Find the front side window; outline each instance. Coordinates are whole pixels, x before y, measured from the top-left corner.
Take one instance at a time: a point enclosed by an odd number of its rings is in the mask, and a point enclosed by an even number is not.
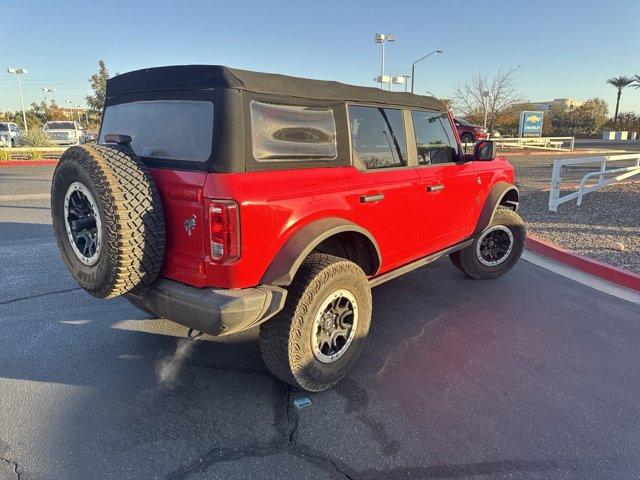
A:
[[[132,136],[131,145],[135,153],[142,157],[187,161],[205,162],[211,156],[214,119],[214,108],[213,103],[206,101],[176,100],[159,100],[134,102],[109,106],[105,110],[99,141],[104,143],[104,136],[108,134],[119,134]]]
[[[9,131],[9,126],[6,124],[0,124],[0,132],[4,132]]]
[[[446,112],[412,111],[412,116],[417,144],[418,160],[419,165],[426,165],[448,163],[456,161],[458,150],[457,141]]]
[[[337,158],[336,127],[333,112],[330,108],[322,107],[285,105],[251,101],[250,105],[253,155],[257,162],[276,161],[333,160]]]
[[[402,110],[376,107],[368,107],[352,105],[348,107],[353,154],[368,169],[374,169],[405,166],[407,157],[406,152],[406,142],[402,114]]]

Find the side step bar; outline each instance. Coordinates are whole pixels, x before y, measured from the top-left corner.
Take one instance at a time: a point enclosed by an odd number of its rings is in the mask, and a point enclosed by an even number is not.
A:
[[[471,238],[462,242],[430,255],[423,257],[408,264],[397,268],[370,280],[370,286],[373,288],[395,278],[432,262],[444,256],[466,247],[470,245],[474,242],[474,238]]]

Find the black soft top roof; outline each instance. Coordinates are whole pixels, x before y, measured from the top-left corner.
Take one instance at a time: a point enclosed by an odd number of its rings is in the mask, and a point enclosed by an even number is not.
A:
[[[333,81],[315,80],[276,74],[255,72],[215,65],[183,65],[151,68],[134,71],[108,79],[106,94],[107,98],[129,93],[165,90],[196,90],[216,88],[228,88],[267,94],[327,100],[344,100],[371,103],[383,103],[421,107],[439,111],[447,111],[446,105],[433,97],[416,95],[409,93],[391,92],[369,87],[356,86]]]

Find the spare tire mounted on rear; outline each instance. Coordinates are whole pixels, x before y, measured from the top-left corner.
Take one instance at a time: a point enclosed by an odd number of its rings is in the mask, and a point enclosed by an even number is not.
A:
[[[151,176],[142,162],[130,149],[122,146],[84,145],[69,148],[63,155],[55,171],[52,184],[51,203],[54,232],[63,260],[77,283],[89,293],[97,298],[112,298],[133,291],[138,291],[150,285],[156,278],[162,265],[165,245],[165,230],[163,213],[159,194]]]

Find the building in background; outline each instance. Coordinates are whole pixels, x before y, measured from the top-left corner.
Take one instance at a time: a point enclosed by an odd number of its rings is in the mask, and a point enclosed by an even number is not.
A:
[[[530,102],[536,109],[547,112],[552,106],[557,106],[562,108],[572,109],[581,106],[584,102],[579,101],[571,98],[562,98],[558,99],[555,99],[551,101],[535,102]]]

